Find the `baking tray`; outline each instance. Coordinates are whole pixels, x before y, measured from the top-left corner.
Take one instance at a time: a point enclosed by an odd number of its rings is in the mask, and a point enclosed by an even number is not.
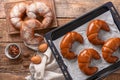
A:
[[[67,64],[66,66],[62,58],[62,57],[56,48],[54,43],[52,42],[55,40],[66,34],[66,33],[71,31],[77,28],[86,23],[94,18],[95,18],[100,15],[108,11],[110,11],[112,15],[114,22],[116,25],[119,31],[120,29],[120,17],[118,13],[112,3],[113,2],[109,2],[105,3],[105,4],[86,14],[81,17],[78,18],[65,25],[55,29],[45,34],[46,42],[47,40],[48,44],[50,47],[59,65],[59,66],[61,69],[63,73],[66,80],[73,80],[67,69]],[[87,78],[87,80],[99,80],[103,78],[109,74],[115,71],[120,68],[120,61],[117,62],[107,67],[93,75]]]

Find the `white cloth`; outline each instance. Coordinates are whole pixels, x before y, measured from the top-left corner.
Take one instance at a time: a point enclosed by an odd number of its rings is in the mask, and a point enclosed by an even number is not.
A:
[[[35,64],[31,63],[29,67],[31,75],[27,76],[26,79],[29,80],[64,80],[64,77],[57,63],[56,62],[55,58],[53,56],[51,51],[49,47],[48,48],[46,52],[41,54],[39,53],[38,53],[42,58],[42,60],[40,64]]]

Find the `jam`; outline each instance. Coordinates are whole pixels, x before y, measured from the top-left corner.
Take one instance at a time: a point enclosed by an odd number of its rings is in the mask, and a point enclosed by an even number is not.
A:
[[[10,45],[8,49],[9,54],[13,57],[15,57],[19,54],[19,50],[18,46],[14,45]]]

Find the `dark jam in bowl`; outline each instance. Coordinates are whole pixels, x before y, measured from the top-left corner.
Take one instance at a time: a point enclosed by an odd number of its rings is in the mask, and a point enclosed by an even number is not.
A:
[[[8,49],[8,53],[13,57],[15,57],[19,54],[19,50],[18,46],[14,45],[10,45]]]

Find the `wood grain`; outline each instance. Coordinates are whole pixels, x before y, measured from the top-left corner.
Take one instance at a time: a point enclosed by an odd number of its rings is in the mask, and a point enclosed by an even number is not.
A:
[[[8,28],[6,26],[6,19],[0,19],[0,29],[1,33],[0,34],[2,34],[2,38],[0,38],[0,43],[11,42],[22,42],[22,41],[19,34],[13,35],[9,35],[8,32]]]
[[[0,43],[5,43],[14,42],[19,43],[17,42],[22,42],[20,35],[20,34],[9,35],[8,32],[8,28],[6,26],[6,19],[0,19],[0,33],[1,31],[0,35],[1,33],[2,38],[0,38]],[[63,18],[65,19],[58,19],[57,21],[59,25],[60,26],[61,26],[75,19],[67,19]],[[44,34],[48,32],[53,29],[55,28],[50,28],[52,29],[46,29],[35,31],[36,32],[44,36]]]
[[[15,2],[11,2],[7,3],[4,5],[5,7],[6,18],[7,24],[6,26],[8,27],[8,33],[11,34],[18,34],[19,32],[19,30],[16,30],[10,22],[9,18],[9,14],[11,10],[14,5],[21,2],[25,2],[29,4],[30,4],[34,1],[32,0],[28,0],[30,1],[23,1]],[[57,27],[57,22],[55,10],[54,4],[53,0],[33,0],[35,1],[39,1],[43,2],[50,7],[53,14],[53,19],[52,23],[49,28]],[[42,30],[39,28],[35,29],[38,30]]]
[[[24,76],[15,75],[8,73],[0,73],[0,79],[3,80],[25,80]]]
[[[71,18],[69,17],[74,18],[80,16],[88,12],[89,12],[94,9],[100,6],[109,1],[113,2],[113,3],[119,12],[120,12],[120,8],[119,4],[120,6],[120,1],[118,0],[73,0],[75,1],[71,0],[55,0],[56,2],[57,17],[62,17]]]
[[[5,9],[4,7],[6,3],[13,2],[26,1],[30,1],[28,0],[0,0],[0,52],[1,50],[0,57],[0,73],[9,73],[19,75],[25,76],[28,75],[29,71],[28,68],[24,68],[23,65],[24,62],[26,62],[30,63],[29,59],[35,52],[26,47],[23,43],[21,39],[19,34],[13,35],[9,35],[7,25],[6,18]],[[55,4],[56,5],[52,5],[50,6],[55,6],[56,14],[58,25],[58,27],[60,27],[65,24],[73,20],[79,16],[81,16],[94,9],[97,7],[98,7],[106,2],[110,1],[113,2],[114,5],[119,13],[120,13],[120,0],[54,0]],[[10,43],[15,43],[19,44],[23,51],[21,52],[24,53],[29,53],[32,55],[28,58],[26,58],[22,57],[24,55],[21,55],[21,58],[17,61],[19,62],[17,63],[8,59],[4,54],[4,50],[7,44],[9,44]],[[110,75],[109,75],[104,79],[102,80],[120,80],[120,70],[116,71]],[[47,32],[53,29],[49,29],[47,30],[35,31],[38,32],[38,33],[43,35]],[[48,2],[49,4],[49,0],[47,0]],[[37,0],[33,0],[35,1]]]
[[[5,7],[4,7],[6,3],[11,2],[15,2],[22,1],[26,1],[24,0],[0,0],[0,18],[2,18],[2,19],[6,17],[5,11]]]
[[[103,79],[104,80],[120,80],[120,73],[113,73]]]
[[[0,73],[10,73],[22,75],[26,75],[26,73],[29,73],[29,68],[27,67],[28,68],[24,67],[24,65],[22,64],[27,63],[28,63],[28,66],[31,62],[30,59],[35,53],[35,51],[33,51],[28,48],[22,43],[17,43],[20,47],[22,51],[20,57],[19,58],[15,60],[11,60],[6,57],[4,51],[5,53],[4,49],[5,51],[5,47],[10,43],[0,43],[0,52],[1,50],[0,57],[0,66],[1,64],[0,69]],[[30,56],[26,58],[26,57],[23,56],[24,53],[29,53],[30,55]]]

